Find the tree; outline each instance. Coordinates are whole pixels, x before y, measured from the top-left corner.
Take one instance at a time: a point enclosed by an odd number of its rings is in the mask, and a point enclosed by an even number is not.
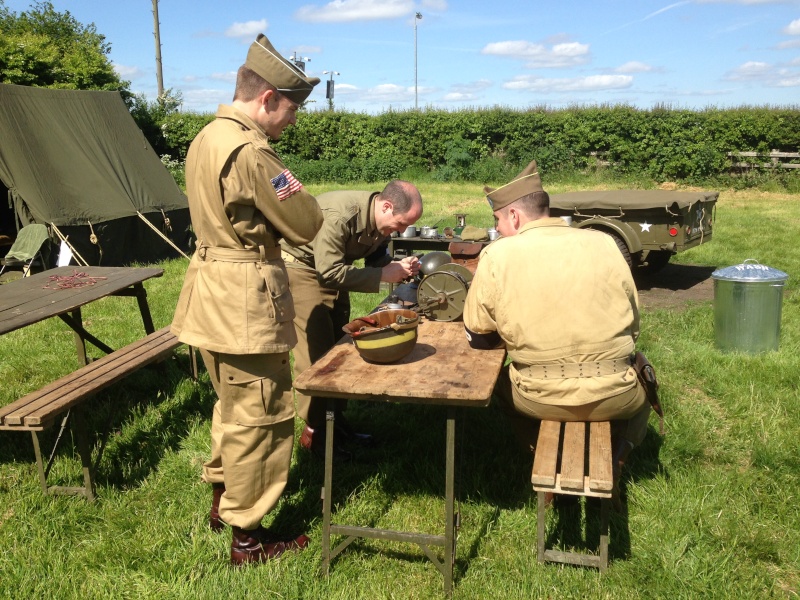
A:
[[[50,1],[36,1],[27,11],[16,14],[6,7],[4,1],[0,0],[0,83],[64,89],[120,91],[127,102],[131,97],[128,81],[121,80],[115,71],[108,56],[111,47],[103,35],[98,33],[94,24],[83,25],[67,11],[61,13],[56,11]]]

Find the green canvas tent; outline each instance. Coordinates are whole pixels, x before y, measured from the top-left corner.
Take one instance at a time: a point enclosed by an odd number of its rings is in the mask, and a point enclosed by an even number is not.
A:
[[[0,89],[0,180],[7,191],[8,205],[0,200],[0,233],[10,235],[21,227],[33,223],[47,224],[56,243],[60,233],[85,261],[93,265],[120,265],[135,262],[151,262],[181,255],[157,231],[186,253],[190,252],[191,238],[187,200],[135,123],[119,94],[115,92],[61,90],[1,84]]]

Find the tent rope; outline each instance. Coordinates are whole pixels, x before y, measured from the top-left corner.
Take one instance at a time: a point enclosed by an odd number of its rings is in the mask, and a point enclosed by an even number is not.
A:
[[[186,254],[166,236],[156,227],[152,223],[147,220],[141,212],[137,211],[137,215],[152,229],[161,237],[171,246],[185,258],[188,259],[191,258]]]
[[[102,264],[103,250],[95,233],[91,222],[87,220],[91,233],[89,239],[92,244],[97,245],[99,250],[100,258],[99,264]]]
[[[70,244],[68,240],[52,222],[50,225],[60,239],[60,240],[64,242],[70,250],[78,262],[84,266],[89,266],[87,261],[80,255],[74,247]]]

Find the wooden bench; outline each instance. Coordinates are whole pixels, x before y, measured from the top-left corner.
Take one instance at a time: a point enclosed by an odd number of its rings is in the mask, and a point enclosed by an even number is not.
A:
[[[139,340],[100,358],[36,391],[32,392],[0,409],[0,430],[19,431],[30,431],[32,435],[40,481],[44,494],[64,494],[83,495],[90,500],[94,500],[94,484],[92,478],[91,452],[84,420],[79,410],[72,410],[97,393],[143,367],[164,358],[182,343],[165,327]],[[59,441],[70,417],[75,441],[82,462],[84,481],[84,487],[48,486],[47,479]],[[61,429],[45,466],[42,457],[38,433],[52,426],[62,414]],[[196,364],[190,348],[192,376],[196,378]]]
[[[537,493],[537,553],[539,562],[547,561],[595,567],[604,573],[608,564],[608,529],[610,505],[614,488],[610,422],[572,422],[564,423],[542,420],[535,451],[532,479],[533,488]],[[549,493],[601,498],[601,513],[599,555],[560,551],[545,548],[545,495]]]

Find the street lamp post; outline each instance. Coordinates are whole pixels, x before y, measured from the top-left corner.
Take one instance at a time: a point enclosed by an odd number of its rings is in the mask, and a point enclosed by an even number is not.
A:
[[[334,71],[329,71],[325,70],[322,74],[331,74],[327,83],[326,93],[326,97],[329,103],[329,109],[333,111],[334,86],[334,82],[333,75],[340,75],[340,72]]]
[[[309,57],[298,57],[295,50],[291,59],[294,64],[302,71],[305,72],[305,63],[311,60]]]
[[[415,110],[419,109],[418,108],[418,91],[417,68],[417,20],[422,19],[422,15],[420,12],[416,12],[414,20],[414,67],[415,89]]]

